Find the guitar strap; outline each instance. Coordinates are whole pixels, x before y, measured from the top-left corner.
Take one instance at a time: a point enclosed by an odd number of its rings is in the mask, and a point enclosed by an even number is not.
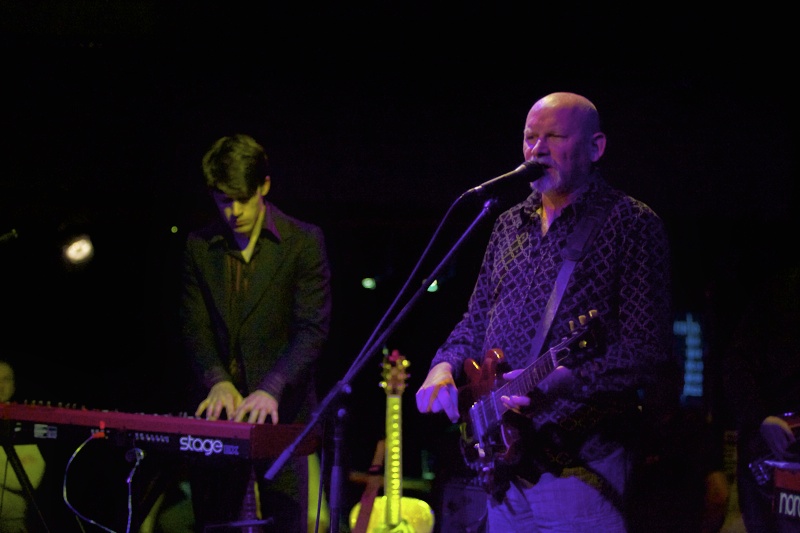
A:
[[[607,217],[613,204],[613,196],[609,193],[599,193],[595,202],[589,205],[586,215],[577,224],[561,253],[564,260],[550,296],[540,325],[535,336],[531,353],[534,359],[539,356],[564,292],[577,262],[585,255],[598,232],[603,222]]]
[[[609,192],[605,192],[598,195],[595,202],[591,204],[587,210],[586,216],[578,222],[561,253],[564,260],[547,304],[544,316],[535,338],[532,352],[535,358],[541,354],[542,347],[569,280],[577,263],[587,252],[613,205],[613,195]],[[590,468],[583,461],[563,470],[559,476],[564,477],[576,476],[589,485],[594,487],[623,513],[623,498],[610,483],[601,475]]]

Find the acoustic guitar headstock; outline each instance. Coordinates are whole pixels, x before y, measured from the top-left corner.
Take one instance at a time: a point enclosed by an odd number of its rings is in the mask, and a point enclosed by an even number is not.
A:
[[[410,362],[396,349],[383,358],[383,381],[381,381],[380,386],[385,389],[387,394],[392,395],[400,395],[404,392],[406,385],[406,381],[409,376],[406,369],[410,366]]]

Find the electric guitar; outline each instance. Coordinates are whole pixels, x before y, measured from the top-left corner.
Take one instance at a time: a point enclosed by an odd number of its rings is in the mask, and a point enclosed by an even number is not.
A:
[[[463,458],[468,467],[477,473],[477,480],[487,492],[493,492],[497,487],[495,475],[498,464],[511,465],[518,463],[522,453],[522,446],[532,444],[524,433],[524,426],[531,426],[526,418],[518,426],[509,422],[510,415],[504,418],[504,414],[509,411],[500,400],[501,396],[526,395],[568,358],[576,359],[594,343],[597,311],[591,310],[588,315],[578,316],[578,325],[570,321],[571,335],[538,357],[513,380],[505,382],[497,368],[505,363],[503,351],[496,348],[488,351],[481,366],[471,359],[465,361],[464,370],[469,383],[459,388],[458,396],[461,415],[460,432],[460,446]]]
[[[434,524],[434,514],[429,504],[416,498],[404,497],[402,493],[402,406],[401,397],[405,388],[406,368],[411,364],[395,349],[391,354],[385,357],[383,363],[383,380],[380,384],[387,394],[385,427],[386,426],[384,466],[384,495],[375,497],[366,531],[370,533],[386,532],[399,533],[432,533]],[[350,512],[350,527],[354,530],[361,511],[361,503],[357,503]]]

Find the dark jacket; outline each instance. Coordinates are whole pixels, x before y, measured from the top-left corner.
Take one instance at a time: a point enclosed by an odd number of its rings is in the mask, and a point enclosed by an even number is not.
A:
[[[316,400],[314,373],[329,332],[331,305],[330,270],[323,233],[319,227],[290,217],[268,202],[264,224],[252,260],[256,270],[244,295],[232,305],[227,293],[231,285],[228,279],[228,255],[239,253],[230,249],[230,230],[221,220],[188,235],[183,260],[180,324],[182,342],[204,394],[218,381],[232,380],[244,395],[261,388],[279,400],[279,421],[287,423],[304,420],[313,408]],[[231,361],[239,357],[244,371],[239,383],[231,374]]]

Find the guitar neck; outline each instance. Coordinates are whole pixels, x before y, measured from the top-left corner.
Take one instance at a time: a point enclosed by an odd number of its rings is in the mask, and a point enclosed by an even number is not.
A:
[[[487,401],[491,401],[494,411],[501,415],[508,410],[500,400],[501,396],[524,395],[529,393],[555,369],[557,365],[557,360],[555,354],[548,351],[523,370],[515,379],[504,384],[486,398]]]
[[[385,516],[385,523],[390,526],[396,526],[402,522],[402,512],[401,508],[402,494],[402,404],[400,395],[388,394],[386,404],[386,428],[384,494],[386,499]]]
[[[530,365],[524,369],[516,379],[506,384],[508,388],[504,393],[514,395],[523,395],[529,393],[555,369],[557,365],[555,354],[548,352],[536,360]]]

